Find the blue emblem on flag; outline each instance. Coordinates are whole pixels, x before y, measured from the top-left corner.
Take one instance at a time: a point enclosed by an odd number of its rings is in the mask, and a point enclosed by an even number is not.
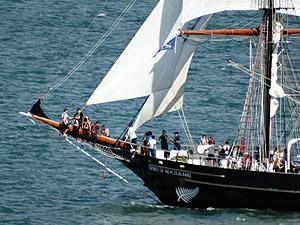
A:
[[[176,35],[175,37],[162,46],[160,48],[153,57],[153,58],[156,57],[156,56],[160,51],[165,50],[174,50],[175,52],[176,48],[175,50],[176,46]]]

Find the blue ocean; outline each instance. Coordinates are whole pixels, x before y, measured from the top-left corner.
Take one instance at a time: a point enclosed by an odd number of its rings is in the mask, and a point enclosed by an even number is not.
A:
[[[161,205],[141,192],[136,190],[132,185],[156,198],[143,184],[141,180],[118,161],[87,148],[83,148],[133,185],[128,184],[108,172],[100,165],[68,143],[49,127],[39,123],[35,124],[18,113],[29,111],[34,103],[48,91],[76,65],[113,24],[130,1],[126,0],[1,0],[0,5],[0,108],[2,130],[0,140],[0,224],[173,224],[299,224],[300,214],[295,212],[278,212],[267,210],[208,208],[204,209],[193,209]],[[243,107],[249,76],[229,65],[227,59],[249,67],[249,38],[227,37],[216,39],[208,37],[202,39],[197,48],[187,79],[184,100],[184,112],[193,138],[197,144],[202,135],[213,136],[217,144],[223,144],[226,140],[233,143]],[[72,117],[76,110],[84,106],[86,101],[150,13],[156,4],[157,0],[141,0],[136,2],[118,25],[99,47],[72,76],[50,94],[42,103],[43,110],[49,118],[60,122],[62,110],[67,107]],[[118,138],[143,102],[144,98],[89,106],[82,112],[91,118],[92,122],[98,121],[108,127],[112,137]],[[257,12],[224,12],[213,17],[206,29],[244,28],[245,24],[251,28],[259,27],[259,16]],[[176,111],[154,119],[140,127],[137,134],[140,142],[145,132],[151,130],[157,138],[163,129],[167,130],[168,137],[172,137],[175,131],[179,132],[183,143],[189,144]],[[294,55],[294,66],[300,68],[298,53],[300,47],[298,38],[292,38],[288,48]],[[290,23],[298,24],[297,18],[291,18]],[[159,49],[152,49],[154,53]]]

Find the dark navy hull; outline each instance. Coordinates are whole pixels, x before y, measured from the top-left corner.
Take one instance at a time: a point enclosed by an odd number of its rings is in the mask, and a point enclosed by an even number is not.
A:
[[[129,161],[122,161],[125,165],[144,181],[145,186],[151,190],[159,199],[163,204],[196,208],[205,208],[209,207],[222,208],[243,208],[264,209],[300,211],[300,175],[289,173],[272,173],[230,169],[195,165],[165,160],[157,159],[141,155],[136,155],[132,160],[129,153],[122,152],[122,156],[128,156]]]

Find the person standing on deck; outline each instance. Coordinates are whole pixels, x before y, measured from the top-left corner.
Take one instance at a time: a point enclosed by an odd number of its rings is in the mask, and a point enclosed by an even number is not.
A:
[[[97,120],[94,126],[93,126],[91,130],[91,134],[93,145],[94,147],[97,141],[97,135],[100,134],[99,122]]]
[[[75,115],[73,125],[73,129],[75,139],[76,138],[78,137],[78,133],[80,126],[80,115],[76,114]]]
[[[200,142],[202,146],[203,145],[208,145],[208,141],[206,137],[206,135],[203,135]]]
[[[167,143],[168,139],[168,135],[167,137],[166,132],[164,129],[162,132],[162,134],[159,138],[158,140],[160,141],[161,145],[161,149],[164,150],[168,150],[168,141]]]
[[[173,143],[174,145],[174,150],[181,150],[181,145],[180,144],[181,140],[178,132],[173,133],[175,134],[175,137],[170,139]]]
[[[148,142],[149,144],[149,149],[150,155],[151,157],[155,157],[156,151],[156,143],[155,136],[152,135],[152,139]]]
[[[216,154],[216,150],[210,139],[208,142],[208,146],[209,145],[211,146],[207,149],[208,159],[208,166],[209,166],[213,167],[214,165]]]
[[[230,150],[231,146],[230,148],[229,141],[225,141],[225,146],[224,144],[223,148],[225,151],[225,155],[227,156],[229,154]]]
[[[70,127],[69,124],[69,119],[73,118],[71,117],[69,117],[67,113],[69,111],[67,110],[69,109],[65,108],[63,113],[62,114],[61,118],[62,116],[63,135],[64,135],[66,134]]]
[[[126,143],[129,138],[131,142],[132,143],[134,144],[133,148],[136,149],[137,140],[136,129],[132,127],[128,124],[127,127],[128,130],[126,136],[125,141]]]
[[[91,130],[91,127],[87,116],[84,120],[83,124],[82,122],[83,139],[87,141],[88,143],[89,139],[89,135]]]
[[[209,138],[209,141],[211,141],[211,145],[214,145],[215,147],[215,141],[213,137],[211,135]]]
[[[76,114],[75,112],[74,118],[77,116],[79,116],[78,123],[79,121],[79,126],[81,127],[83,119],[83,113],[82,113],[80,108],[78,108]]]
[[[240,153],[239,151],[240,154],[238,155],[243,156],[246,151],[246,144],[244,140],[244,137],[241,138],[240,149]]]

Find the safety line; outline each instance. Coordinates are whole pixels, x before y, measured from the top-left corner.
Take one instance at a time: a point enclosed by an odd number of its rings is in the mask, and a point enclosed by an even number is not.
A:
[[[66,137],[65,136],[65,140],[69,143],[74,146],[79,150],[86,155],[91,158],[100,165],[106,170],[114,175],[123,181],[128,184],[132,187],[144,194],[159,204],[161,204],[162,203],[138,187],[131,183],[121,176],[109,168],[103,163],[94,157],[92,156],[87,152],[78,146],[76,145]],[[29,117],[27,117],[28,119],[45,133],[46,133],[51,139],[53,135],[50,134]]]
[[[78,146],[76,145],[67,138],[64,139],[83,153],[92,159],[103,167],[108,171],[126,183],[130,185],[136,189],[137,190],[141,192],[155,201],[160,204],[160,202],[142,190],[128,181],[124,178],[109,168],[103,163],[94,157],[84,150]]]

